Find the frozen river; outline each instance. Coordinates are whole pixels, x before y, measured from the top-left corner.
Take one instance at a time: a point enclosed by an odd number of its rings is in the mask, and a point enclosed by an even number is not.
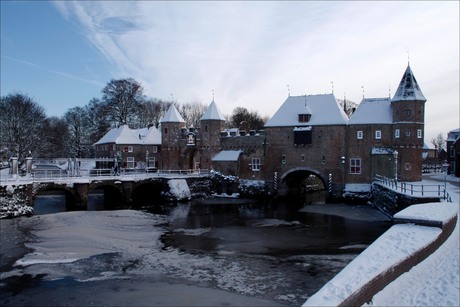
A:
[[[299,305],[320,288],[390,226],[386,217],[376,210],[368,207],[339,204],[307,205],[296,202],[282,202],[260,203],[234,199],[207,199],[181,204],[156,206],[144,211],[124,210],[114,211],[54,212],[50,209],[44,214],[16,220],[2,220],[2,264],[0,305],[4,306],[83,305],[146,305],[192,305],[197,306],[240,305]],[[24,242],[26,249],[22,248],[18,242]]]

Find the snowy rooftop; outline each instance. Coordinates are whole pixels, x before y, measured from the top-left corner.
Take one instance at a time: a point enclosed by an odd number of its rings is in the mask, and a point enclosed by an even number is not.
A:
[[[238,161],[239,156],[241,153],[241,151],[239,150],[229,150],[227,151],[221,151],[212,158],[212,161],[216,162],[221,161]]]
[[[165,114],[160,120],[161,123],[171,122],[178,123],[176,122],[182,123],[186,122],[185,121],[178,111],[174,104],[171,104],[171,105],[168,110]]]
[[[355,124],[388,124],[392,123],[392,119],[391,102],[390,98],[367,98],[362,100],[356,110],[350,118],[349,123],[350,125]]]
[[[265,127],[296,126],[304,124],[309,125],[346,125],[348,121],[348,118],[332,93],[323,95],[289,96],[270,120],[266,123]],[[311,120],[305,123],[299,122],[299,114],[311,114]]]
[[[409,65],[408,66],[403,76],[396,92],[393,98],[393,101],[409,100],[413,100],[426,101],[426,99],[423,94],[413,74]]]
[[[143,143],[146,145],[161,145],[161,133],[158,129],[153,126],[149,128],[146,134],[144,140],[143,138]]]
[[[105,144],[109,143],[122,144],[142,144],[142,142],[139,138],[139,136],[134,133],[129,128],[126,124],[117,128],[113,128],[108,132],[97,142],[93,145]]]
[[[216,120],[225,121],[225,117],[224,117],[214,101],[215,100],[213,100],[201,118],[201,120]]]

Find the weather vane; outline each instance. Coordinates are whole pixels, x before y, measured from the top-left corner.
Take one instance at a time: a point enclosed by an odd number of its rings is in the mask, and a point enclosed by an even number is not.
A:
[[[364,100],[364,86],[361,86],[362,90],[363,98]]]
[[[215,93],[213,89],[212,91],[212,101],[214,101],[214,93]]]
[[[334,94],[334,85],[333,81],[330,82],[332,86],[332,94]]]
[[[287,86],[288,93],[288,97],[290,97],[290,88],[289,84],[285,85]]]

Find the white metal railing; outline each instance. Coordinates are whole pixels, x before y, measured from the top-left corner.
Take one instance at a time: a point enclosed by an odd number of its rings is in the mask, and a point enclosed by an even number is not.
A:
[[[380,175],[375,175],[374,181],[395,191],[403,193],[408,195],[415,196],[425,196],[427,197],[432,196],[439,197],[449,202],[453,202],[449,194],[446,189],[446,184],[416,184],[403,182]]]
[[[3,184],[15,182],[38,182],[61,181],[70,181],[80,179],[109,178],[111,177],[116,178],[124,177],[129,178],[139,178],[172,177],[205,176],[209,174],[209,170],[205,169],[166,170],[150,169],[122,169],[117,173],[112,169],[105,169],[90,169],[92,170],[81,169],[74,172],[54,170],[39,170],[25,175],[11,174],[2,174],[0,177],[0,183]]]

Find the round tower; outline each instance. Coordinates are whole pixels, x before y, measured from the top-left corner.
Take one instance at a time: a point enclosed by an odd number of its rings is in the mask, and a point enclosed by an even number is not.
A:
[[[172,103],[168,110],[165,114],[160,120],[161,128],[161,139],[162,143],[161,150],[161,168],[164,169],[175,170],[182,169],[181,157],[180,152],[181,129],[185,128],[185,121],[178,111]]]
[[[206,111],[203,115],[200,120],[201,130],[200,128],[201,150],[201,168],[209,169],[211,166],[211,158],[215,155],[220,151],[221,147],[221,133],[224,129],[225,123],[225,119],[214,100],[213,100]]]
[[[422,155],[424,140],[424,113],[426,100],[419,86],[409,65],[408,65],[395,94],[391,102],[393,122],[393,145],[398,153],[398,179],[405,181],[421,181],[422,177]]]

